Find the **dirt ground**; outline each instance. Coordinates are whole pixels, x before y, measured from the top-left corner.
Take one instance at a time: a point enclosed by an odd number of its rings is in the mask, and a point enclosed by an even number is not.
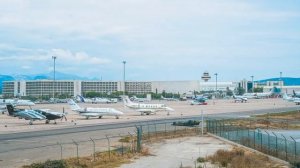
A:
[[[142,120],[164,118],[187,116],[200,115],[201,110],[203,110],[204,114],[213,114],[231,112],[237,112],[237,116],[239,114],[238,112],[255,110],[268,109],[273,109],[285,107],[293,107],[296,105],[293,103],[284,101],[281,99],[254,99],[249,101],[246,103],[236,103],[232,100],[209,100],[207,105],[190,105],[189,101],[178,101],[174,102],[168,101],[153,101],[149,103],[163,103],[175,110],[168,115],[166,111],[159,112],[155,115],[141,116],[140,113],[131,109],[125,108],[122,102],[118,102],[117,104],[88,104],[80,103],[79,105],[83,107],[111,107],[124,112],[124,115],[119,118],[121,119],[116,119],[112,116],[105,116],[101,119],[95,118],[85,119],[85,117],[81,116],[74,112],[70,110],[68,104],[38,104],[33,107],[33,109],[51,109],[51,111],[58,111],[62,112],[64,108],[64,110],[68,113],[67,117],[67,121],[62,121],[58,120],[56,125],[52,123],[48,124],[45,124],[45,121],[35,121],[33,125],[28,125],[29,121],[8,116],[6,114],[0,115],[0,134],[5,133],[22,132],[51,129],[67,127],[71,127],[75,125],[90,125],[98,123],[110,123]]]
[[[170,168],[189,167],[194,168],[192,167],[199,166],[195,162],[198,157],[205,157],[214,154],[217,150],[222,149],[226,150],[230,150],[234,147],[215,138],[207,136],[203,137],[187,137],[172,139],[165,140],[161,142],[148,145],[147,146],[150,150],[151,156],[143,157],[137,160],[134,160],[133,163],[127,164],[122,165],[121,168],[140,168],[159,167]]]

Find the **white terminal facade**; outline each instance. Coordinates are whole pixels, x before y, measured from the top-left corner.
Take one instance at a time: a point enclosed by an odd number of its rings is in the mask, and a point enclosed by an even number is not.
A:
[[[90,81],[68,80],[58,80],[54,82],[53,80],[35,80],[33,81],[7,81],[3,82],[2,94],[5,96],[37,96],[52,96],[54,91],[56,95],[63,95],[61,94],[72,96],[79,95],[83,95],[88,92],[94,92],[109,93],[117,91],[124,91],[124,86],[126,91],[130,93],[136,94],[157,93],[161,93],[164,91],[168,93],[177,93],[182,94],[187,93],[191,93],[194,91],[216,91],[216,82],[203,82],[198,80],[182,81],[125,81],[125,86],[123,81]],[[237,87],[238,83],[234,82],[217,82],[217,90],[221,90],[224,91],[228,88],[233,90]]]

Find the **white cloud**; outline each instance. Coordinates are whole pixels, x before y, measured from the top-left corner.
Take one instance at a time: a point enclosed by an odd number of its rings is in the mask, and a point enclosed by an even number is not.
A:
[[[126,60],[131,68],[142,73],[155,67],[159,69],[178,69],[182,71],[187,67],[193,69],[210,69],[225,68],[224,64],[230,64],[231,69],[242,69],[248,72],[252,70],[251,66],[255,64],[263,66],[269,60],[276,59],[287,52],[296,51],[293,44],[275,41],[279,37],[288,38],[295,41],[299,40],[299,31],[293,32],[285,29],[284,25],[287,20],[299,18],[299,11],[284,9],[274,9],[262,6],[260,2],[231,0],[227,1],[219,0],[189,0],[185,1],[181,0],[77,0],[54,0],[42,2],[38,0],[1,0],[0,5],[0,28],[8,32],[7,40],[13,44],[20,41],[20,45],[13,46],[0,44],[0,61],[18,61],[18,63],[34,67],[33,64],[43,63],[41,67],[47,67],[52,64],[51,56],[58,56],[57,63],[59,68],[68,72],[73,72],[85,68],[80,73],[99,71],[98,67],[103,67],[108,71],[119,71],[121,60]],[[6,38],[2,38],[0,42],[5,43]],[[262,60],[262,63],[256,63],[255,60]],[[11,40],[10,35],[18,38]],[[14,36],[14,32],[21,33]],[[293,30],[293,25],[288,29]],[[247,60],[247,65],[242,61]],[[242,62],[237,64],[235,60]],[[273,62],[270,64],[279,65]],[[99,45],[99,41],[104,42]]]
[[[52,49],[49,53],[48,55],[55,56],[57,56],[57,59],[59,59],[66,63],[71,64],[77,65],[82,64],[98,65],[111,63],[109,59],[101,58],[93,56],[89,56],[88,54],[84,52],[80,52],[72,53],[72,52],[68,50],[58,49]]]
[[[25,69],[31,69],[33,67],[25,65],[20,68],[27,70]]]

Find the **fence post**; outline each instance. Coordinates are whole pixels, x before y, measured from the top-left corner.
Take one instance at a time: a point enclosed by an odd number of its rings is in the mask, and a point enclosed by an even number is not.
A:
[[[253,135],[254,139],[254,149],[256,149],[256,129],[254,129],[254,137]]]
[[[266,130],[265,132],[267,133],[268,137],[268,154],[270,154],[270,135]]]
[[[60,155],[61,161],[63,157],[62,158],[63,153],[62,144],[61,145],[58,141],[57,143],[60,147]]]
[[[263,142],[263,135],[261,130],[259,128],[259,132],[257,133],[260,133],[260,142],[261,140],[260,146],[262,152]]]
[[[297,141],[291,136],[290,136],[292,140],[293,140],[295,145],[294,146],[294,159],[296,163],[297,153]]]
[[[166,137],[166,120],[164,124],[165,124],[165,133],[164,131]]]
[[[91,140],[93,144],[93,157],[95,162],[95,156],[96,158],[95,154],[96,156],[95,145],[95,141],[90,137]]]
[[[154,124],[155,128],[155,134],[157,140],[157,130],[156,123]]]
[[[79,153],[78,148],[79,144],[72,139],[73,143],[76,145],[77,151],[77,161],[79,165]]]
[[[140,152],[141,152],[141,147],[142,149],[141,145],[142,137],[142,130],[141,126],[135,128],[137,128],[137,151]]]
[[[150,140],[150,135],[149,122],[147,122],[147,126],[148,136],[148,140]]]
[[[106,135],[107,140],[108,144],[108,148],[109,156],[109,161],[111,157],[110,144],[110,140],[108,136]]]
[[[207,132],[210,132],[210,120],[206,120],[206,128]]]
[[[273,132],[272,131],[273,136],[274,134],[276,138],[275,142],[276,140],[275,144],[276,142],[276,155],[278,158],[278,139],[277,135]]]
[[[124,144],[123,140],[121,141],[122,147],[121,145],[122,149],[122,157],[124,154],[124,146],[123,142]],[[119,135],[122,140],[122,137],[120,133]]]
[[[133,153],[134,152],[133,149],[133,143],[134,145],[133,140],[133,135],[129,132],[127,133],[130,135],[131,139],[131,152]]]
[[[204,123],[203,114],[203,110],[201,110],[201,135],[203,136]]]
[[[285,149],[286,157],[286,162],[288,159],[287,152],[288,154],[287,147],[287,141],[286,137],[282,134],[281,135],[285,140]]]
[[[248,139],[247,138],[248,141],[248,147],[250,147],[250,128],[247,129]]]

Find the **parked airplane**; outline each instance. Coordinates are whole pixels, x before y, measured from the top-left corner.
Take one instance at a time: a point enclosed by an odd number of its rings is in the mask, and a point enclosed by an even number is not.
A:
[[[138,98],[135,96],[134,96],[130,98],[131,101],[138,102],[145,102],[150,100],[146,98]]]
[[[66,114],[68,113],[60,112],[55,112],[51,111],[48,109],[37,109],[33,110],[45,116],[46,118],[46,124],[49,124],[52,119],[54,122],[54,124],[56,124],[56,120],[59,119],[65,119],[65,121],[67,121]]]
[[[89,117],[97,117],[102,118],[102,116],[115,116],[117,120],[118,118],[119,120],[119,116],[123,115],[123,112],[117,110],[113,108],[94,108],[90,107],[82,108],[76,104],[73,100],[70,99],[68,102],[71,108],[71,110],[79,113],[79,115],[84,116],[87,118],[85,119],[89,119]]]
[[[49,124],[51,120],[53,120],[55,125],[56,123],[56,119],[61,119],[65,118],[65,120],[67,120],[66,115],[65,113],[57,112],[51,112],[48,110],[37,109],[35,110],[19,109],[15,109],[12,104],[8,104],[7,107],[8,112],[10,116],[19,117],[19,118],[23,118],[26,120],[30,120],[29,124],[32,125],[34,120],[46,120],[45,124]]]
[[[293,97],[289,96],[285,93],[283,95],[283,99],[290,102],[294,102],[296,105],[300,105],[300,98],[296,97]]]
[[[102,103],[108,103],[106,104],[110,103],[114,103],[112,101],[106,98],[93,98],[92,101],[93,104]]]
[[[180,99],[172,98],[166,98],[163,96],[161,96],[162,101],[163,100],[170,101],[178,101]]]
[[[0,111],[3,115],[4,113],[4,112],[8,111],[7,110],[5,105],[0,105]]]
[[[238,102],[244,103],[245,102],[246,103],[248,99],[249,98],[247,98],[243,96],[239,96],[233,95],[233,96],[235,103]]]
[[[17,99],[0,99],[0,105],[4,105],[11,104],[15,106],[33,106],[36,104],[34,103],[33,102],[29,100]]]
[[[300,98],[300,92],[295,92],[293,89],[293,93],[294,97],[296,97]]]
[[[32,125],[33,123],[33,121],[40,120],[46,120],[46,116],[43,115],[33,110],[15,110],[13,106],[14,105],[8,104],[7,107],[7,111],[8,109],[9,116],[18,117],[21,119],[30,120],[29,124]]]
[[[87,98],[82,97],[84,96],[77,95],[76,97],[77,101],[85,103],[92,103],[93,101],[94,100]]]
[[[124,105],[129,108],[134,109],[139,112],[143,115],[145,114],[148,115],[152,113],[156,113],[158,111],[168,111],[168,115],[169,113],[169,111],[173,111],[175,110],[171,108],[166,106],[165,104],[146,104],[136,103],[132,102],[127,96],[125,97],[123,97]]]
[[[206,98],[198,98],[193,100],[189,103],[192,105],[207,105],[206,99],[207,100]]]

